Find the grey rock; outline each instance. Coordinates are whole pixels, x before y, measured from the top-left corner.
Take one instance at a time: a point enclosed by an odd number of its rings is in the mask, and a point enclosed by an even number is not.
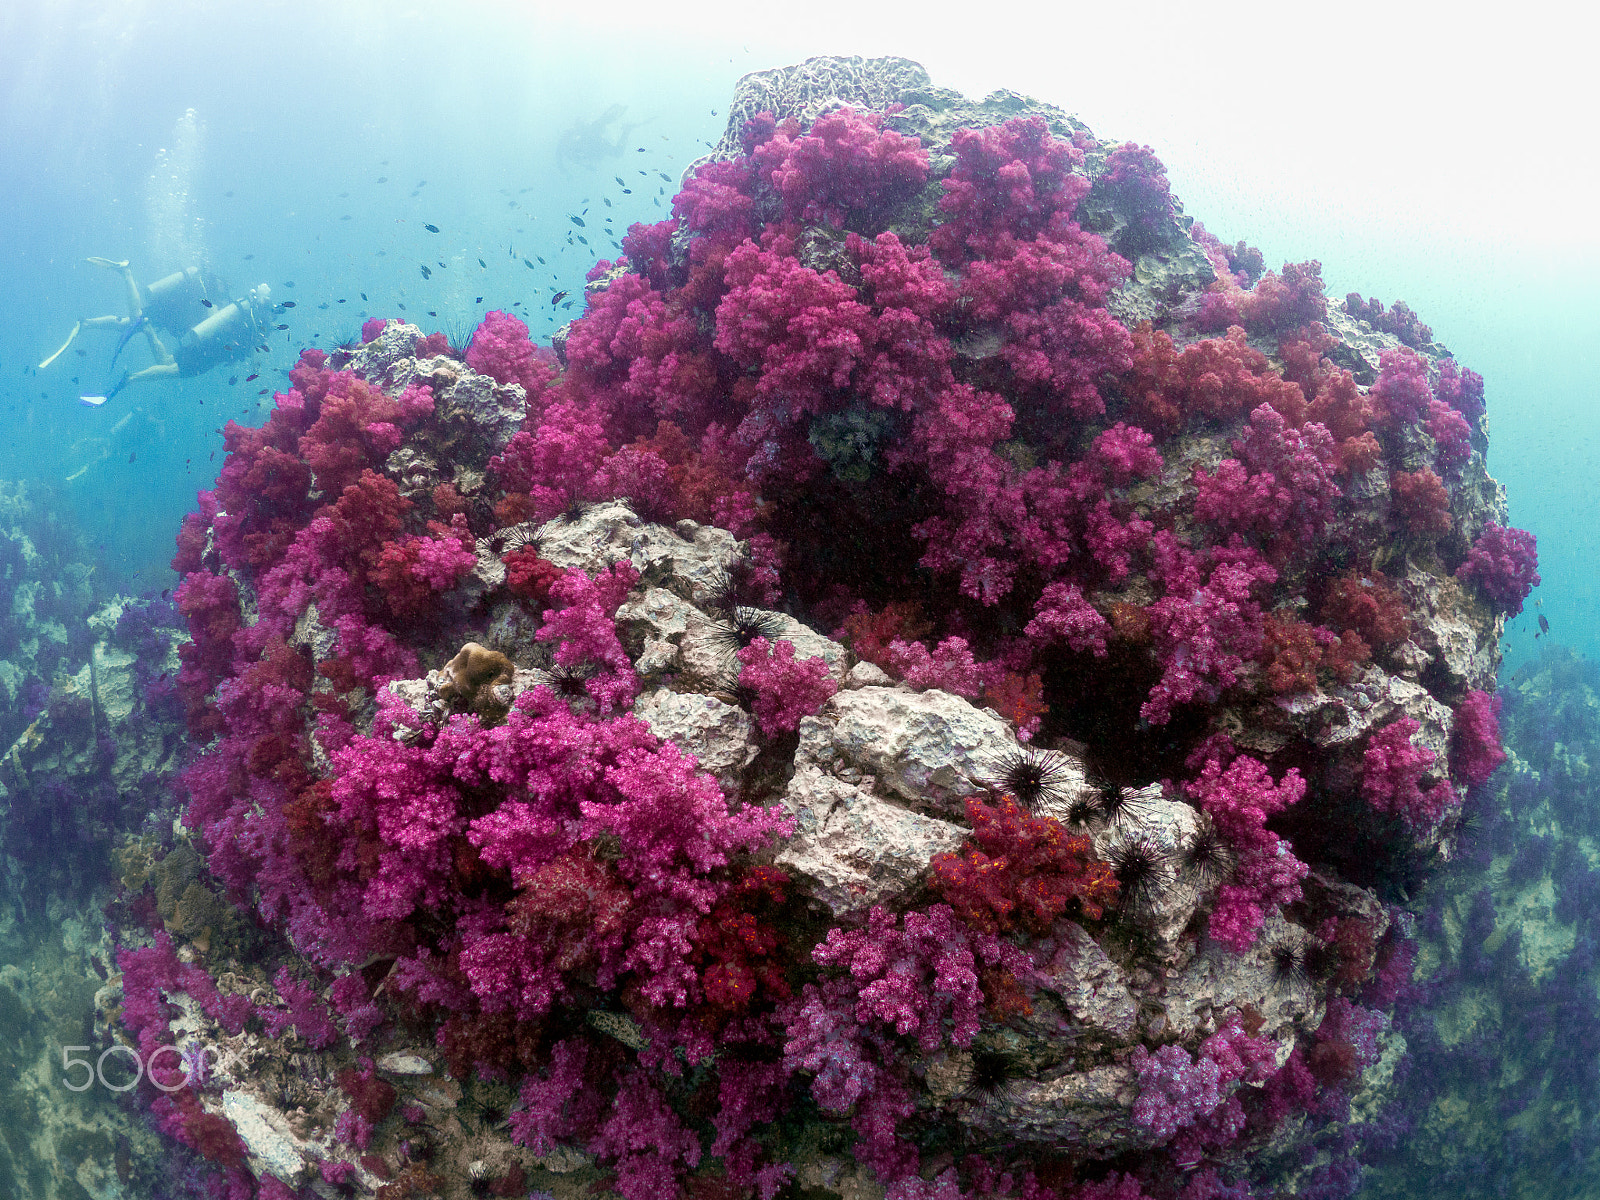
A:
[[[1048,939],[1043,939],[1031,949],[1038,967],[1031,981],[1054,999],[1085,1033],[1099,1034],[1119,1042],[1130,1040],[1137,1032],[1138,1006],[1121,968],[1116,965],[1088,932],[1072,921],[1058,920]]]
[[[251,1162],[251,1170],[258,1176],[268,1173],[294,1188],[303,1182],[313,1154],[312,1148],[292,1133],[287,1127],[280,1112],[252,1093],[238,1089],[228,1089],[223,1094],[220,1109],[223,1116],[232,1124],[244,1143]]]
[[[696,758],[703,769],[715,775],[726,784],[734,784],[758,752],[753,719],[742,710],[715,697],[692,693],[675,693],[663,687],[641,695],[636,701],[632,712],[648,724],[655,735]]]
[[[850,782],[826,773],[813,762],[796,767],[783,802],[796,819],[797,832],[775,859],[777,864],[793,872],[802,882],[805,892],[825,904],[835,916],[869,907],[902,893],[922,875],[934,854],[957,850],[969,832],[960,826],[902,808],[873,794],[867,781]]]

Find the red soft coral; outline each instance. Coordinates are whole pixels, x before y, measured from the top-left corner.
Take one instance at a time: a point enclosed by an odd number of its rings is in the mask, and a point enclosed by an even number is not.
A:
[[[1091,839],[1071,833],[1054,818],[1029,814],[1013,797],[1004,794],[993,806],[976,797],[967,798],[966,809],[974,834],[961,852],[936,854],[931,863],[934,884],[962,920],[981,933],[1002,933],[1020,927],[1042,936],[1071,903],[1092,919],[1100,917],[1105,905],[1115,902],[1119,888],[1110,866],[1094,857]]]

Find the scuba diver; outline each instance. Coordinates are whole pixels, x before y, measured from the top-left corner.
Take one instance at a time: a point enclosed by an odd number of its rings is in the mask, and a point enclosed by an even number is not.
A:
[[[228,300],[224,285],[206,269],[191,267],[154,281],[141,290],[126,262],[91,256],[89,263],[122,272],[127,288],[129,317],[111,315],[85,318],[76,322],[64,345],[38,365],[40,370],[47,368],[69,348],[82,328],[114,327],[123,331],[111,360],[111,368],[129,341],[142,332],[147,340],[156,363],[135,372],[125,372],[105,394],[80,396],[81,404],[100,407],[129,384],[153,379],[197,376],[224,362],[250,357],[272,328],[270,288],[265,282],[250,290],[245,297]],[[169,352],[158,331],[165,332],[175,343]]]

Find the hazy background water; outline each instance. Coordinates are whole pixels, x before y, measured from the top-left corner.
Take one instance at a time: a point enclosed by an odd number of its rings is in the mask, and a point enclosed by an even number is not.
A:
[[[572,7],[478,3],[146,3],[76,0],[0,10],[0,222],[0,477],[52,483],[98,545],[104,577],[122,586],[162,588],[176,523],[218,468],[223,420],[258,421],[300,347],[356,331],[363,315],[401,316],[441,330],[517,302],[540,338],[580,310],[551,309],[553,292],[579,292],[592,255],[616,255],[603,228],[667,216],[673,179],[718,136],[737,77],[820,53],[900,53],[923,62],[937,82],[975,95],[1006,86],[1074,111],[1103,138],[1147,142],[1166,163],[1175,194],[1219,236],[1260,245],[1270,265],[1318,257],[1330,295],[1405,299],[1488,387],[1493,474],[1509,488],[1512,521],[1538,533],[1544,585],[1507,638],[1509,666],[1533,651],[1533,615],[1542,610],[1564,642],[1600,656],[1600,489],[1596,489],[1600,240],[1587,209],[1599,181],[1581,55],[1595,33],[1556,7],[1521,8],[1515,23],[1436,22],[1418,5],[1354,4],[1298,18],[1273,5],[1147,5],[1039,18],[993,3],[942,21],[930,10],[856,4]],[[142,282],[197,260],[241,292],[262,281],[295,306],[257,364],[129,390],[97,411],[78,406],[77,395],[106,389],[115,334],[91,330],[46,373],[32,371],[81,316],[123,311],[118,278],[83,261],[90,255],[131,259]],[[626,111],[602,135],[638,122],[615,158],[561,162],[560,137],[620,104]],[[148,350],[133,342],[118,367],[148,364]]]

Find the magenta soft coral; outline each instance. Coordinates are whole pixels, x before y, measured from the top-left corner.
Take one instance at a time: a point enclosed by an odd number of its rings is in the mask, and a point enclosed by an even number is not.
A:
[[[1528,595],[1541,581],[1538,571],[1537,544],[1533,534],[1524,530],[1506,527],[1490,520],[1474,541],[1467,558],[1456,570],[1456,577],[1478,586],[1496,609],[1511,617],[1519,614]]]
[[[1449,753],[1451,767],[1468,787],[1475,787],[1484,784],[1507,756],[1502,746],[1498,718],[1501,707],[1501,698],[1478,689],[1469,689],[1453,716]]]
[[[1247,754],[1228,759],[1229,748],[1213,744],[1204,756],[1199,775],[1186,788],[1235,851],[1236,867],[1221,888],[1210,918],[1209,935],[1241,954],[1256,942],[1268,911],[1301,899],[1300,881],[1310,869],[1294,857],[1290,843],[1266,829],[1266,819],[1301,800],[1306,786],[1298,771],[1292,768],[1275,784],[1265,764]]]
[[[1164,1045],[1152,1055],[1144,1046],[1135,1047],[1131,1061],[1138,1076],[1140,1091],[1133,1108],[1133,1118],[1158,1145],[1168,1141],[1181,1129],[1214,1112],[1224,1104],[1232,1090],[1241,1083],[1261,1084],[1276,1067],[1276,1046],[1270,1040],[1253,1038],[1244,1031],[1240,1018],[1235,1014],[1201,1045],[1199,1056],[1192,1056],[1178,1045]]]
[[[769,737],[796,730],[804,717],[814,715],[837,689],[826,662],[820,656],[796,660],[794,644],[783,638],[772,644],[764,637],[758,637],[736,654],[740,664],[739,682],[755,691],[751,706],[763,733]]]
[[[520,385],[525,391],[531,412],[537,413],[543,392],[555,375],[553,365],[538,354],[532,344],[526,324],[518,317],[500,310],[492,310],[486,314],[474,333],[466,355],[466,362],[469,367],[502,383]]]
[[[1424,792],[1420,782],[1436,760],[1435,752],[1411,741],[1422,727],[1416,719],[1403,716],[1371,734],[1364,752],[1361,791],[1363,798],[1375,811],[1397,817],[1413,828],[1428,829],[1457,798],[1448,778],[1442,778]]]
[[[927,179],[928,157],[917,138],[882,129],[883,115],[844,107],[818,117],[803,135],[794,120],[777,125],[771,137],[754,149],[753,158],[783,201],[785,218],[843,226],[856,214],[870,216],[887,203],[902,201],[914,194]]]

